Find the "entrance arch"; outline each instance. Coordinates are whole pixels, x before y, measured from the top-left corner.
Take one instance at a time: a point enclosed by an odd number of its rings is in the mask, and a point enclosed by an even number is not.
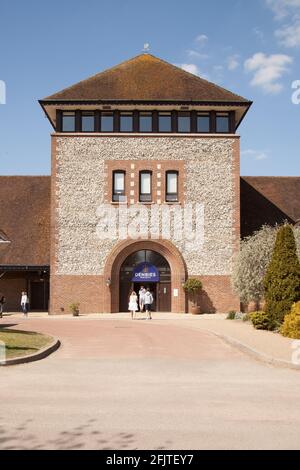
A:
[[[156,241],[150,240],[124,240],[115,246],[107,258],[104,270],[104,311],[115,313],[119,311],[120,297],[119,287],[120,281],[120,271],[123,264],[129,256],[136,252],[144,250],[149,250],[157,253],[162,256],[166,260],[170,267],[171,281],[171,312],[176,313],[185,313],[187,308],[186,301],[186,296],[182,286],[186,279],[187,275],[185,263],[180,252],[171,242],[163,240]]]

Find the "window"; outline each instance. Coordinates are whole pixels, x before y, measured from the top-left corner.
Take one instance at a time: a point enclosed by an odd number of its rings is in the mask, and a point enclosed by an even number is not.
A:
[[[190,113],[188,112],[182,113],[184,112],[180,112],[179,114],[178,112],[178,132],[183,133],[189,133],[191,130],[191,126]]]
[[[64,111],[62,115],[62,131],[65,132],[75,132],[75,112]]]
[[[121,113],[120,116],[120,131],[123,132],[132,132],[133,130],[133,117],[132,113]]]
[[[118,170],[113,172],[113,201],[116,202],[125,202],[125,171]]]
[[[166,174],[166,202],[177,202],[178,200],[178,172],[176,171],[167,171]]]
[[[100,126],[101,132],[113,132],[114,128],[114,124],[113,113],[111,112],[102,112],[101,115],[101,121]]]
[[[198,114],[197,117],[197,132],[202,133],[206,133],[210,132],[210,115],[208,114]]]
[[[152,113],[150,112],[140,112],[139,117],[139,131],[142,132],[152,132]]]
[[[83,112],[82,115],[82,132],[94,132],[95,128],[94,121],[94,113],[92,112]]]
[[[152,172],[150,171],[143,171],[141,172],[140,173],[140,191],[139,198],[140,202],[151,202],[152,200]]]
[[[172,128],[171,121],[171,113],[169,112],[165,112],[167,113],[159,113],[159,132],[171,132]]]
[[[226,133],[230,132],[229,119],[229,115],[226,113],[217,113],[216,120],[216,132],[219,133]]]

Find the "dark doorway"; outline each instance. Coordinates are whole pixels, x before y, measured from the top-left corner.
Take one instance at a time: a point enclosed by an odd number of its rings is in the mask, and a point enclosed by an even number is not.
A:
[[[49,287],[49,283],[44,280],[40,280],[42,281],[31,281],[30,284],[30,309],[33,310],[44,311],[48,310]]]
[[[130,294],[133,289],[138,293],[142,285],[145,287],[150,289],[154,298],[153,311],[170,312],[171,310],[171,272],[170,267],[165,258],[155,251],[149,250],[140,250],[130,255],[125,261],[121,267],[120,272],[120,284],[119,288],[120,296],[119,309],[122,313],[128,311],[128,303]],[[147,262],[156,267],[159,272],[159,282],[133,282],[132,279],[134,268],[143,262]]]

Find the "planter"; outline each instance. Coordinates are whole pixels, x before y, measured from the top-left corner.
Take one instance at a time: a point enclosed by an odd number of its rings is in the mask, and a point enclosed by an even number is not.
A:
[[[76,310],[72,312],[72,315],[75,317],[79,316],[79,310]]]
[[[200,312],[200,307],[198,306],[192,306],[191,309],[191,313],[194,315],[198,315],[202,312]]]

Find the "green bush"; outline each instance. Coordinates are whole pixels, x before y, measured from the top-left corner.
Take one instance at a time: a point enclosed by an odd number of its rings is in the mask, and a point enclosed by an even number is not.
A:
[[[235,320],[236,314],[236,312],[234,311],[230,311],[227,316],[226,319],[229,320]]]
[[[243,322],[247,322],[251,321],[251,314],[248,313],[244,315],[243,318]]]
[[[300,302],[296,302],[292,307],[290,314],[286,315],[284,321],[283,325],[281,327],[280,331],[282,335],[291,338],[296,339],[300,339]]]
[[[273,327],[279,326],[283,323],[285,315],[289,314],[292,306],[296,302],[300,300],[300,264],[298,259],[294,235],[291,226],[287,224],[279,228],[271,261],[264,279],[265,297],[266,302],[265,315],[265,322]],[[269,319],[267,322],[267,316]]]
[[[253,325],[255,329],[262,330],[273,330],[276,328],[276,324],[272,318],[271,319],[269,315],[267,312],[263,311],[258,311],[250,314],[250,318]]]
[[[183,286],[183,288],[186,292],[192,296],[193,301],[193,305],[196,306],[197,302],[196,296],[197,298],[197,293],[199,293],[202,288],[202,283],[199,279],[193,278],[189,278],[185,283]]]

